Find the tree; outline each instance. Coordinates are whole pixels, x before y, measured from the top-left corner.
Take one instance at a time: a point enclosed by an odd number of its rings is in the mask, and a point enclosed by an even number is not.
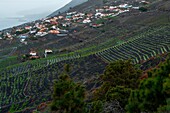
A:
[[[101,113],[103,110],[103,106],[104,106],[102,101],[99,100],[91,102],[89,106],[91,107],[86,108],[89,110],[86,110],[90,113]]]
[[[106,83],[107,85],[107,83],[113,87],[120,85],[118,86],[124,86],[126,88],[130,88],[134,89],[138,87],[139,82],[139,78],[141,75],[141,71],[135,68],[134,67],[132,63],[131,64],[131,60],[123,61],[124,60],[120,60],[118,61],[117,61],[108,65],[105,70],[104,73],[105,74],[101,76],[101,78],[104,82],[104,84]]]
[[[163,112],[168,111],[170,104],[169,106],[170,93],[170,88],[169,84],[170,80],[170,60],[167,60],[165,63],[160,65],[158,69],[155,69],[148,73],[149,78],[142,81],[141,82],[139,86],[139,89],[133,91],[130,96],[128,104],[126,107],[126,108],[129,113],[134,112],[155,112],[158,110],[159,112]]]
[[[120,104],[121,102],[121,107],[122,105],[123,109],[128,102],[128,98],[129,98],[131,92],[131,88],[126,88],[123,86],[118,86],[110,88],[110,91],[109,89],[105,96],[106,100],[106,101],[110,101],[117,100]]]
[[[132,89],[138,88],[139,80],[138,80],[141,75],[141,71],[137,69],[136,70],[130,60],[124,61],[120,60],[118,61],[117,61],[108,65],[105,70],[103,75],[101,75],[101,80],[103,83],[100,88],[95,90],[94,95],[94,100],[112,101],[117,100],[119,101],[121,106],[124,108],[128,101],[128,98]]]
[[[149,10],[145,7],[141,7],[138,9],[142,12],[145,12]]]
[[[65,73],[63,73],[63,74],[59,76],[58,81],[56,81],[55,85],[54,83],[54,88],[53,101],[51,106],[51,110],[54,111],[56,111],[62,113],[82,113],[84,108],[85,91],[84,87],[80,84],[76,83],[73,82],[69,76]]]

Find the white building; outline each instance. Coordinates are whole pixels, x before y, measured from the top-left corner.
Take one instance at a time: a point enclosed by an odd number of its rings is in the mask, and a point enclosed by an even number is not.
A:
[[[24,42],[26,40],[24,39],[20,39],[20,42]]]
[[[84,25],[86,23],[91,23],[91,20],[88,18],[84,20],[83,21]]]
[[[96,13],[95,16],[95,18],[99,17],[103,17],[105,15],[101,13]]]
[[[50,49],[45,49],[45,53],[51,53],[54,52]]]
[[[33,51],[31,51],[30,54],[32,56],[36,56],[37,54],[37,52]]]
[[[119,5],[120,8],[128,8],[132,7],[132,5],[124,4]]]

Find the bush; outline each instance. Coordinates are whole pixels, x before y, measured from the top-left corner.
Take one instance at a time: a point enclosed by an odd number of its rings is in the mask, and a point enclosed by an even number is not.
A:
[[[54,88],[53,101],[51,106],[51,110],[54,111],[61,113],[83,113],[84,109],[84,107],[85,101],[84,103],[85,95],[85,91],[84,87],[80,84],[74,83],[66,73],[65,73],[60,76],[59,77],[57,82],[55,83]],[[66,72],[68,71],[67,69]]]
[[[149,10],[145,7],[141,7],[138,9],[142,12],[145,12]]]

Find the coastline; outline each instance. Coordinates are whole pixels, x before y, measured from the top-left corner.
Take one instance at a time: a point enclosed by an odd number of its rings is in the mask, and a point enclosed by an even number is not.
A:
[[[1,22],[2,28],[0,25],[0,31],[7,31],[14,27],[17,27],[22,26],[26,24],[29,24],[36,21],[39,21],[44,18],[49,17],[49,15],[51,15],[56,12],[57,12],[61,9],[67,9],[65,11],[69,10],[67,7],[68,5],[73,3],[73,0],[72,1],[68,3],[62,7],[57,9],[57,10],[50,13],[45,16],[42,17],[42,16],[39,18],[33,18],[28,20],[25,16],[25,18],[14,18],[10,19],[10,22],[8,18],[7,20],[5,19],[4,21],[4,19],[0,19],[0,24]],[[78,4],[77,4],[72,7],[75,7],[83,3],[85,2],[83,2]],[[85,0],[83,1],[87,1],[89,0]],[[37,16],[39,15],[34,15]],[[1,21],[3,20],[3,22]]]

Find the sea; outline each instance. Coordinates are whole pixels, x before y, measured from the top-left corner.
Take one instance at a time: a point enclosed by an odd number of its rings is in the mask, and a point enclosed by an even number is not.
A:
[[[70,0],[35,0],[0,0],[0,30],[6,29],[9,28],[26,23],[40,19],[44,18],[49,15],[53,12],[59,9],[64,6],[70,2],[72,1]]]

